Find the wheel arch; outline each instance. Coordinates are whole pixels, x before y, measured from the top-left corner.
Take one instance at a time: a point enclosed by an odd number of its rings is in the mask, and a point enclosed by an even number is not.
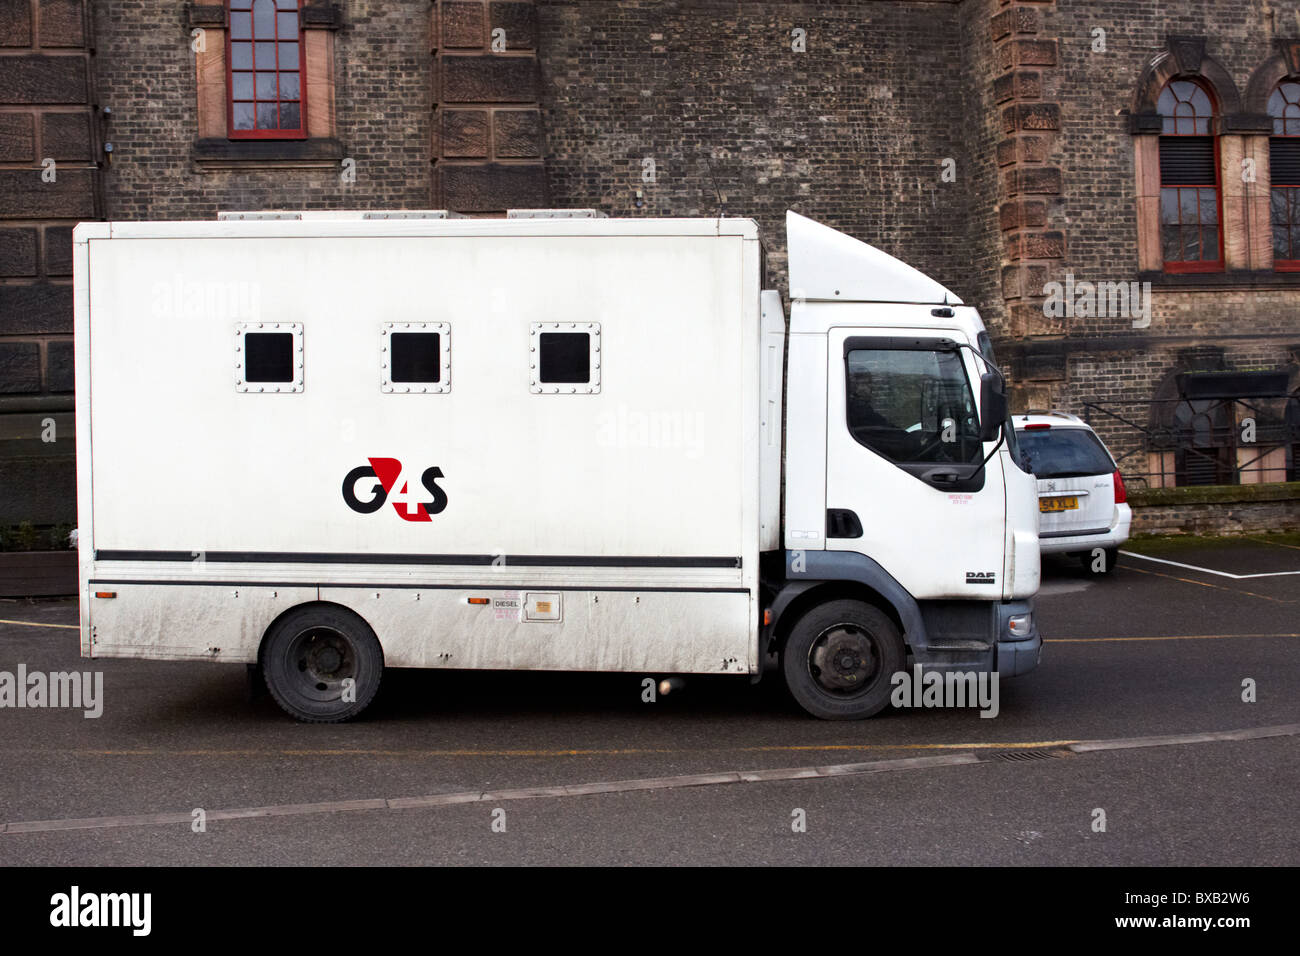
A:
[[[786,551],[786,582],[777,592],[771,606],[772,619],[766,630],[766,648],[768,652],[779,651],[794,626],[803,615],[816,606],[838,599],[861,600],[882,610],[899,629],[908,649],[926,644],[925,627],[917,601],[875,561],[857,552],[815,551],[795,552]]]

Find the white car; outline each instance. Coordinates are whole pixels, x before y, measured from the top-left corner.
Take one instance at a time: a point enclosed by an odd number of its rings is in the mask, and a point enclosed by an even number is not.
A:
[[[1115,567],[1119,548],[1129,537],[1132,515],[1121,474],[1108,450],[1091,428],[1079,418],[1063,412],[1032,411],[1012,417],[1023,463],[1037,477],[1040,517],[1040,551],[1044,554],[1065,554],[1078,557],[1086,569],[1094,573],[1109,573]]]

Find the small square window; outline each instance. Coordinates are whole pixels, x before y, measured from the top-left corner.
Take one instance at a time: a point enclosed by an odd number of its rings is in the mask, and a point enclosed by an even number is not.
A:
[[[450,391],[451,379],[450,356],[450,327],[448,323],[386,323],[381,327],[380,351],[381,390],[388,393],[445,393]]]
[[[600,326],[596,323],[536,323],[531,326],[530,363],[530,389],[535,394],[594,394],[600,391],[601,346],[600,341]]]
[[[237,323],[235,327],[235,352],[234,371],[237,391],[245,392],[302,392],[304,376],[303,326],[299,323]]]

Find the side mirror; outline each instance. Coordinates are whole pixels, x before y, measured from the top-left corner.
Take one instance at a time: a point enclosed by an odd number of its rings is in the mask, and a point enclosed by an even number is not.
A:
[[[1002,377],[988,370],[981,375],[980,386],[980,442],[992,441],[998,438],[1007,418],[1008,406]]]

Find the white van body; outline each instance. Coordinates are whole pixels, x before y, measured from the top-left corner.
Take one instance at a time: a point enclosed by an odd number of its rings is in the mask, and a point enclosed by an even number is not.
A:
[[[1022,672],[1038,661],[1037,628],[1007,637],[1005,620],[1026,613],[1039,578],[1034,484],[993,441],[980,492],[943,492],[886,462],[847,435],[842,404],[846,341],[920,335],[946,340],[979,384],[979,315],[922,274],[854,239],[790,214],[792,324],[788,334],[779,295],[763,291],[758,226],[747,219],[393,218],[335,212],[228,218],[213,222],[81,223],[74,234],[81,638],[84,656],[257,663],[269,631],[291,610],[316,605],[345,609],[374,631],[385,667],[416,667],[759,674],[793,618],[778,620],[831,580],[873,587],[860,569],[836,578],[843,556],[869,561],[906,593],[882,598],[918,662]],[[437,379],[405,385],[389,367],[399,332],[437,343]],[[585,350],[584,380],[556,385],[538,352],[561,341]],[[260,350],[292,346],[292,373],[276,383],[253,377],[253,335]],[[946,641],[937,631],[960,603],[994,622]],[[863,537],[828,538],[827,512],[838,507],[867,517]]]

